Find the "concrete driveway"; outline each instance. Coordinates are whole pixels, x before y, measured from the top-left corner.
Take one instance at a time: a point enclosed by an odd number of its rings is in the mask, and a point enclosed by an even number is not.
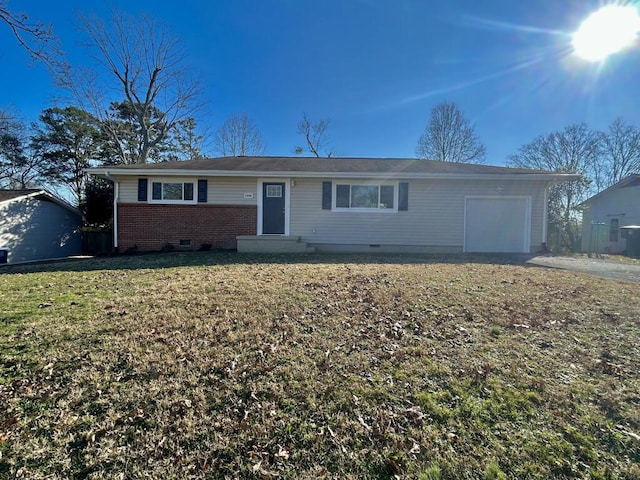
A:
[[[627,261],[620,261],[603,258],[573,257],[559,256],[536,256],[525,263],[541,266],[566,270],[590,274],[604,278],[614,279],[636,283],[640,283],[640,262],[630,259]]]

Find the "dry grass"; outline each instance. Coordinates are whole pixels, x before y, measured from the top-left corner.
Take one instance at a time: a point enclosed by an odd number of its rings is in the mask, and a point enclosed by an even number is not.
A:
[[[137,257],[7,269],[0,277],[0,468],[1,478],[260,478],[418,478],[422,479],[535,478],[640,479],[640,286],[549,269],[457,259],[448,263],[426,258],[332,256],[270,257],[212,254]]]

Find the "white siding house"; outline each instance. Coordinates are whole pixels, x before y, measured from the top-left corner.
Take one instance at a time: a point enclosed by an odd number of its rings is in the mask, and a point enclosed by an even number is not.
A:
[[[0,190],[0,249],[8,249],[8,263],[57,258],[80,254],[82,249],[81,233],[82,219],[81,212],[62,200],[43,190]]]
[[[445,253],[468,252],[530,253],[542,250],[546,241],[546,216],[547,188],[551,183],[574,180],[579,176],[533,170],[410,159],[381,159],[270,157],[227,157],[180,162],[94,168],[88,172],[115,181],[115,209],[116,215],[114,244],[122,251],[160,249],[168,245],[183,248],[236,248],[240,251],[366,251]]]
[[[623,227],[640,225],[640,175],[631,175],[583,202],[583,221],[582,250],[590,252],[619,254],[627,252],[628,247],[628,238]]]

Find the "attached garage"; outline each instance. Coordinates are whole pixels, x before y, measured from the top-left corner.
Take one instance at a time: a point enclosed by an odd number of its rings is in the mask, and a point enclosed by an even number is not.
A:
[[[531,197],[466,196],[465,201],[465,217],[464,252],[478,252],[489,253],[493,252],[512,253],[529,253],[530,249],[531,215]]]

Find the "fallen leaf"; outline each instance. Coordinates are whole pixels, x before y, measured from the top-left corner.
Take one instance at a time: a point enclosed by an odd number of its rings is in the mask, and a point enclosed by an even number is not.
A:
[[[636,434],[636,433],[625,430],[623,426],[621,425],[617,425],[617,426],[620,430],[620,432],[636,440],[640,441],[640,435]]]
[[[400,469],[396,462],[392,459],[388,458],[385,461],[386,465],[388,466],[391,471],[393,475],[398,476],[401,474]]]
[[[290,455],[288,451],[279,445],[278,446],[278,452],[274,455],[277,457],[286,460],[288,459]]]
[[[368,430],[371,430],[371,427],[367,424],[366,423],[361,415],[359,415],[358,418],[359,423]]]
[[[8,427],[18,423],[18,418],[15,416],[11,416],[13,417],[8,417],[5,421],[5,426]]]

